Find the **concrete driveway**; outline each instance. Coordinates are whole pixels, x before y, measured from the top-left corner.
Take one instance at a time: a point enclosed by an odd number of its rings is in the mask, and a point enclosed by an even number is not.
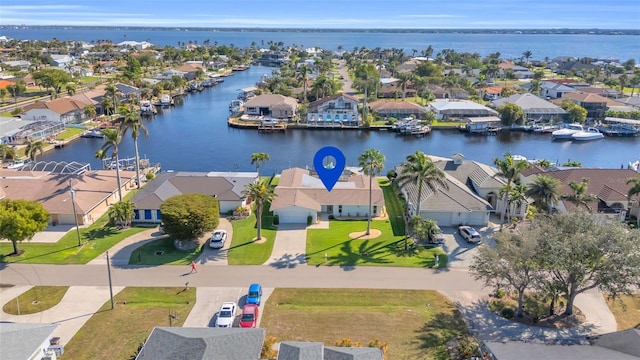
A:
[[[473,257],[476,253],[475,249],[481,246],[495,246],[495,242],[493,239],[493,233],[494,229],[491,225],[490,227],[474,227],[481,234],[483,242],[480,244],[467,243],[466,240],[459,235],[457,227],[443,227],[442,230],[445,237],[445,242],[442,249],[448,254],[448,267],[459,268],[468,268],[472,261]]]
[[[276,268],[292,268],[297,266],[306,264],[306,236],[307,238],[306,226],[301,224],[280,224],[277,231],[273,250],[271,256],[264,264],[272,266]]]
[[[227,231],[227,238],[222,249],[214,249],[209,246],[209,240],[212,234],[208,233],[206,237],[202,252],[198,258],[194,261],[200,266],[202,265],[209,266],[224,266],[228,265],[228,250],[232,241],[233,235],[233,227],[229,220],[221,217],[219,223],[218,229],[222,229]]]
[[[239,327],[239,317],[246,302],[246,295],[249,287],[198,287],[196,290],[196,303],[182,327],[214,327],[218,312],[223,303],[229,301],[235,302],[238,306],[234,323],[234,327]],[[273,291],[273,288],[263,288],[263,294],[260,311]],[[259,314],[258,325],[262,316],[262,311]]]

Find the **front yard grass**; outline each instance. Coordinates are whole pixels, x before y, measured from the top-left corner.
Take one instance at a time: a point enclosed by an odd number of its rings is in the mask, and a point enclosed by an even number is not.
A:
[[[364,346],[375,340],[388,344],[387,359],[449,359],[445,343],[451,339],[468,336],[468,331],[457,308],[447,298],[435,291],[410,290],[346,289],[290,289],[276,288],[265,304],[261,326],[267,329],[267,336],[274,336],[280,341],[319,341],[328,346],[335,346],[335,342],[345,338],[359,342]]]
[[[181,327],[195,303],[196,297],[196,288],[165,288],[127,287],[114,297],[116,304],[114,309],[110,311],[110,301],[106,302],[99,311],[92,316],[65,347],[64,359],[130,359],[136,352],[140,344],[144,342],[155,326],[169,326],[169,314],[176,316],[172,321],[172,326]]]
[[[271,254],[274,244],[277,227],[273,225],[273,216],[265,209],[269,209],[269,204],[263,204],[262,227],[262,235],[267,240],[263,243],[253,242],[257,235],[256,222],[256,218],[253,211],[249,217],[244,219],[231,221],[233,228],[233,236],[231,244],[228,251],[228,265],[261,265],[268,259]]]
[[[67,286],[35,286],[17,297],[12,299],[5,304],[2,309],[4,313],[15,315],[23,315],[37,313],[50,309],[59,303],[66,293],[69,287]]]
[[[188,251],[178,250],[174,245],[174,240],[168,236],[160,239],[152,241],[142,246],[137,248],[132,252],[129,260],[129,264],[136,265],[188,265],[198,257],[202,250],[202,245]],[[163,252],[160,256],[159,252]]]
[[[56,140],[65,140],[79,134],[82,134],[85,130],[81,128],[65,128],[65,130],[61,133],[56,136]]]
[[[640,294],[635,294],[633,295],[621,295],[620,300],[607,300],[608,305],[614,316],[617,322],[617,330],[625,330],[631,328],[640,329]]]
[[[396,185],[391,183],[387,178],[379,178],[378,181],[380,187],[382,188],[385,202],[385,206],[391,225],[394,235],[399,236],[404,236],[406,233],[406,229],[405,222],[403,217],[405,206],[402,202],[399,192]]]
[[[350,239],[349,234],[353,232],[364,231],[367,225],[367,220],[330,220],[329,229],[308,229],[306,246],[307,256],[307,264],[312,265],[330,265],[353,266],[358,265],[381,266],[416,267],[433,267],[435,263],[435,255],[439,255],[439,267],[446,267],[447,259],[446,253],[439,247],[431,247],[413,246],[410,241],[403,236],[394,236],[389,219],[372,221],[371,228],[380,230],[382,235],[374,239]],[[408,250],[405,250],[405,241],[409,243]],[[324,260],[327,253],[327,261]]]

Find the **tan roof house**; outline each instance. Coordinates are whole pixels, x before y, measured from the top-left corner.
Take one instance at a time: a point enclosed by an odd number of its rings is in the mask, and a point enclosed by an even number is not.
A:
[[[403,118],[412,116],[418,119],[423,119],[427,111],[426,111],[425,107],[417,104],[404,101],[376,101],[369,104],[370,109],[382,116],[382,117],[386,117]]]
[[[85,117],[84,112],[84,108],[89,104],[66,97],[44,102],[37,102],[25,106],[21,115],[22,120],[53,121],[60,121],[66,123],[79,122],[83,121]]]
[[[346,171],[330,193],[328,192],[318,177],[311,175],[309,170],[298,168],[291,168],[283,171],[278,185],[275,190],[276,196],[269,209],[279,216],[280,223],[290,223],[307,224],[307,218],[311,217],[313,223],[317,222],[319,214],[322,213],[336,217],[366,217],[369,212],[369,177],[364,175],[356,175]],[[372,195],[372,215],[377,217],[381,214],[384,203],[383,193],[377,182],[373,180]]]
[[[90,224],[103,214],[109,206],[119,200],[118,196],[116,172],[112,170],[105,170],[87,171],[80,175],[62,174],[55,174],[44,171],[24,171],[0,169],[0,198],[21,199],[40,202],[50,214],[50,223],[55,224],[64,224],[75,225],[74,215],[80,225]],[[129,171],[120,171],[122,189],[124,193],[134,186],[135,172]],[[69,185],[69,180],[74,190],[75,215],[73,209]]]
[[[359,122],[358,106],[359,100],[357,97],[345,93],[328,96],[308,104],[307,123],[320,126],[333,125],[350,125],[357,126]]]
[[[268,119],[291,120],[295,117],[298,103],[295,98],[285,96],[277,94],[264,94],[252,98],[245,103],[245,115],[252,116],[261,116]]]

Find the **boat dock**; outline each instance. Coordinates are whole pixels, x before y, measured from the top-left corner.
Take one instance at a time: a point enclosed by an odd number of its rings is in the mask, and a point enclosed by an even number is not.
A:
[[[280,123],[278,124],[262,124],[258,126],[258,131],[262,133],[281,132],[286,132],[287,124],[284,124]]]

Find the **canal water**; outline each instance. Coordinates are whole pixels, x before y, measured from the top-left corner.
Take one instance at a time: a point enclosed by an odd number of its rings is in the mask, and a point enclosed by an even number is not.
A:
[[[345,153],[347,166],[357,166],[357,158],[365,149],[376,148],[386,156],[386,171],[399,164],[410,154],[418,150],[438,156],[448,157],[459,152],[469,159],[487,163],[507,152],[524,156],[530,159],[547,159],[553,162],[580,161],[586,167],[618,168],[640,158],[640,138],[608,138],[590,142],[552,141],[550,136],[516,132],[501,133],[496,136],[466,136],[456,131],[434,131],[428,136],[421,138],[403,137],[386,131],[346,130],[289,130],[285,133],[262,134],[257,131],[229,128],[226,123],[229,102],[237,96],[239,89],[253,85],[263,74],[271,74],[273,68],[253,66],[249,70],[236,73],[217,86],[186,96],[171,109],[164,109],[156,116],[145,123],[149,131],[149,139],[139,138],[140,157],[146,157],[153,163],[161,163],[162,170],[189,171],[250,171],[256,168],[250,164],[251,153],[267,152],[271,159],[261,169],[261,174],[270,174],[294,166],[303,167],[312,166],[314,153],[320,148],[329,145],[339,147]],[[83,138],[44,155],[40,160],[89,162],[95,170],[101,168],[100,162],[93,155],[101,146],[104,140]],[[133,157],[133,142],[128,134],[120,146],[120,158]]]

